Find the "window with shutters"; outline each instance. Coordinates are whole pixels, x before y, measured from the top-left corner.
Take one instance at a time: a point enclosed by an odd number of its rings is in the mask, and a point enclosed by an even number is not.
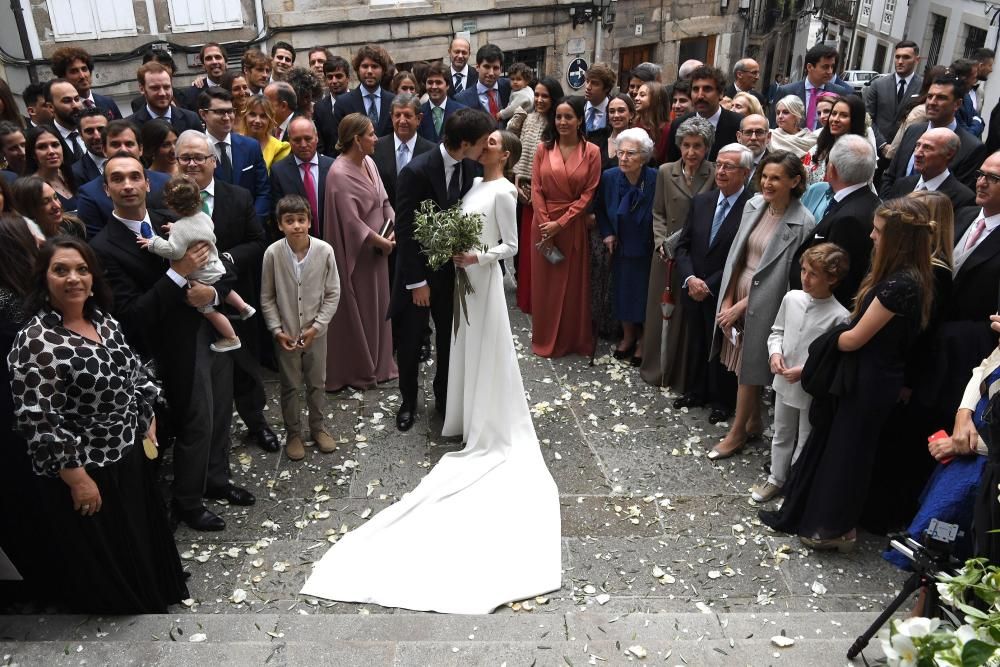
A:
[[[172,32],[177,33],[233,28],[240,28],[244,26],[241,0],[168,0],[168,5]]]
[[[54,41],[65,41],[132,36],[137,34],[134,9],[132,0],[47,0],[47,4]]]

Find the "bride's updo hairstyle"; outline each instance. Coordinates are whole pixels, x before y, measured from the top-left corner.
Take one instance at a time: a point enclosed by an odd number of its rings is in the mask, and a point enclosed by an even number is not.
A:
[[[921,288],[921,328],[925,327],[929,319],[933,300],[933,275],[931,266],[933,229],[937,223],[932,220],[927,205],[914,198],[904,197],[886,201],[875,212],[875,217],[885,222],[878,243],[874,251],[871,269],[860,286],[854,305],[854,317],[859,316],[866,296],[877,284],[897,273],[908,273]]]
[[[507,160],[503,168],[503,173],[506,178],[512,182],[514,181],[513,166],[519,161],[522,151],[522,145],[519,137],[511,132],[504,130],[500,130],[502,150],[509,153]]]

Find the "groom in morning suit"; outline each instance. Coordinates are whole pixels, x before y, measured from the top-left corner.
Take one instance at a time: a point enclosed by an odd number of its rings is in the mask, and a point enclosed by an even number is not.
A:
[[[472,109],[460,109],[445,121],[445,141],[436,148],[415,157],[399,172],[398,179],[395,230],[397,245],[397,261],[389,314],[400,336],[396,346],[402,402],[396,419],[399,431],[408,431],[414,424],[418,384],[420,350],[429,315],[433,317],[436,332],[437,366],[433,383],[437,413],[444,415],[446,406],[450,344],[453,312],[454,268],[450,262],[432,272],[414,236],[414,217],[423,201],[431,199],[439,209],[447,209],[459,203],[478,173],[477,159],[482,151],[489,135],[495,128],[495,122],[486,113]]]

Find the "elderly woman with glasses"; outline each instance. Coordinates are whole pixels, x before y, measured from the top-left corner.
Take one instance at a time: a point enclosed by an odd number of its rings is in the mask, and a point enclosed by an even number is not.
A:
[[[672,262],[676,241],[687,217],[691,200],[695,195],[710,190],[714,183],[714,165],[706,159],[715,137],[715,131],[710,122],[695,115],[679,125],[675,140],[681,152],[681,160],[662,165],[659,169],[653,213],[653,230],[655,254],[652,258],[642,345],[644,352],[639,373],[647,383],[657,386],[670,386],[683,393],[687,361],[685,316],[682,308],[676,308],[667,329],[662,318],[661,300]],[[669,282],[675,294],[679,293],[681,277],[674,272]],[[662,338],[667,335],[665,356],[661,357]]]
[[[595,205],[599,230],[605,247],[612,258],[613,316],[622,323],[623,337],[615,349],[615,358],[621,358],[635,348],[632,365],[637,365],[641,359],[641,330],[645,315],[646,291],[649,282],[650,260],[653,252],[652,213],[657,171],[646,165],[654,149],[653,141],[643,129],[631,128],[620,132],[616,138],[618,165],[603,172]]]

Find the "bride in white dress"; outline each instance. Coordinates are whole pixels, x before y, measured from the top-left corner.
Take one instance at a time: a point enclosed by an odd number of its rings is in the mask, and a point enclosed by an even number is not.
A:
[[[529,412],[512,337],[499,262],[517,253],[516,189],[502,174],[520,155],[520,143],[513,134],[498,131],[491,134],[480,158],[484,171],[463,199],[462,208],[485,216],[480,246],[487,249],[455,257],[456,265],[465,267],[475,292],[468,296],[469,324],[464,319],[452,341],[444,435],[462,435],[466,448],[445,455],[415,489],[344,537],[324,555],[301,591],[302,595],[417,610],[470,614],[488,613],[503,604],[557,590],[561,584],[561,539],[558,491],[542,457]]]

